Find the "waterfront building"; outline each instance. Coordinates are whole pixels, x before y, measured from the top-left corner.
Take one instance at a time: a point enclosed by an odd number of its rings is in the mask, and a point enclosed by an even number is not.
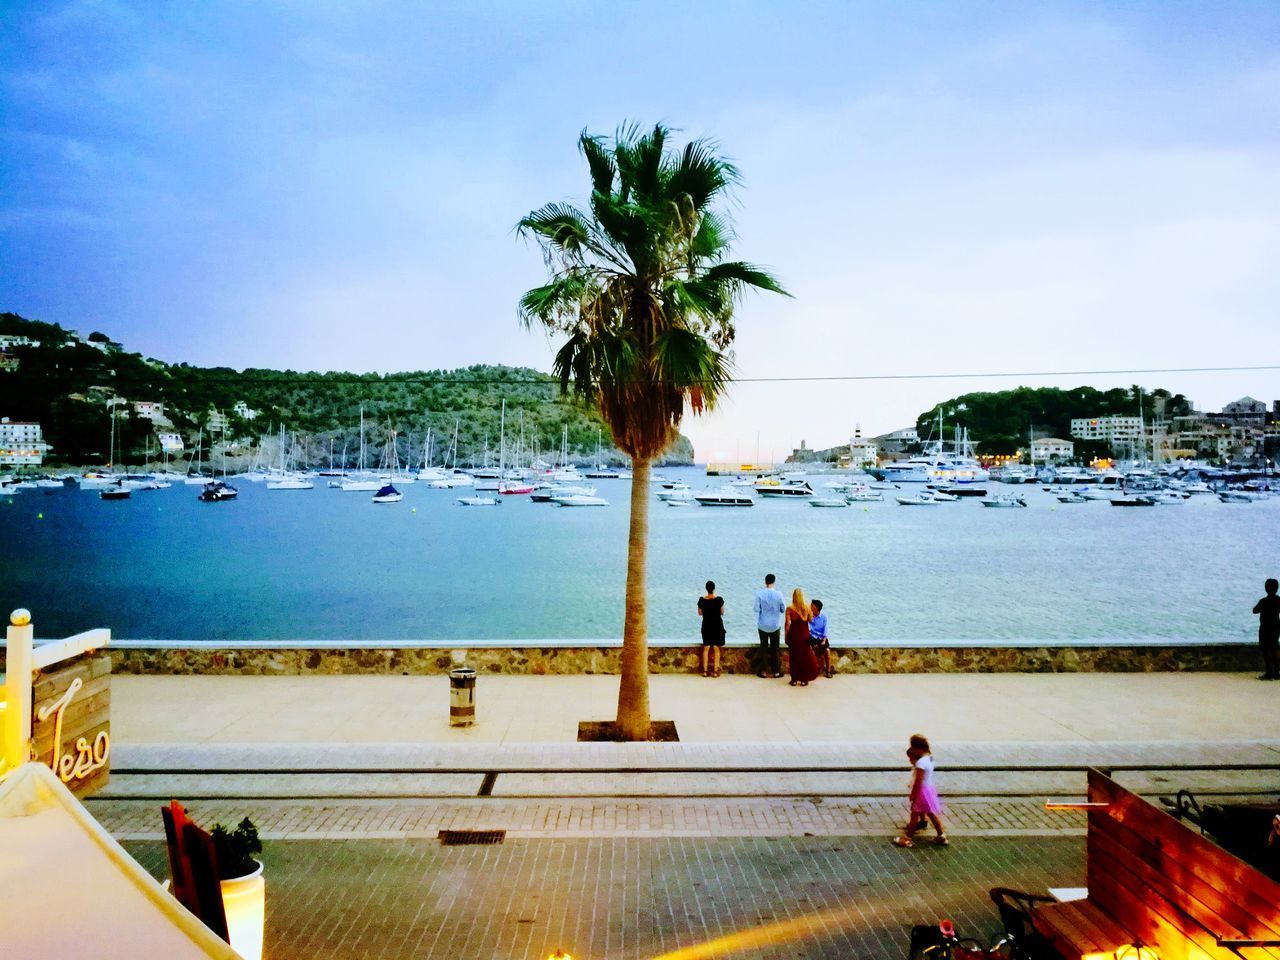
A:
[[[1075,440],[1094,441],[1102,441],[1114,446],[1140,443],[1144,437],[1144,427],[1143,418],[1136,416],[1113,416],[1089,418],[1076,418],[1071,420],[1070,434]]]
[[[41,424],[35,422],[13,421],[6,417],[0,419],[0,465],[23,465],[40,466],[51,447],[43,441]]]
[[[860,427],[855,427],[855,433],[849,444],[849,463],[854,470],[877,466],[879,449],[877,444],[874,440],[862,437]]]
[[[906,452],[907,448],[920,444],[918,429],[911,427],[894,431],[874,438],[878,451],[890,454],[898,454]]]
[[[1031,443],[1031,456],[1033,461],[1039,461],[1070,460],[1074,455],[1074,442],[1052,437],[1035,438]]]
[[[1267,408],[1264,402],[1246,396],[1238,400],[1225,404],[1217,418],[1231,421],[1237,423],[1251,423],[1264,424],[1267,419]]]

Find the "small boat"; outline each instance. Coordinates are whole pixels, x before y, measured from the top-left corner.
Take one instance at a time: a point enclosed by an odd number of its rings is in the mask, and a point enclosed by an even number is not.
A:
[[[845,498],[847,502],[851,503],[862,502],[883,502],[883,494],[877,490],[866,490],[847,493]]]
[[[952,493],[939,489],[935,489],[928,492],[928,495],[932,497],[935,501],[944,502],[956,502],[961,498]]]
[[[338,488],[345,492],[377,492],[384,484],[379,479],[355,476],[347,476],[338,482]]]
[[[1075,493],[1063,493],[1056,496],[1059,503],[1086,503],[1090,501],[1085,497]]]
[[[1109,490],[1094,488],[1086,488],[1079,493],[1087,500],[1110,500],[1116,495],[1114,489]]]
[[[985,497],[989,491],[983,487],[967,484],[957,484],[939,488],[941,491],[954,497]]]
[[[457,499],[457,504],[468,506],[493,506],[498,505],[501,501],[497,498],[493,497],[475,496],[465,496]]]
[[[1218,492],[1218,499],[1224,503],[1238,503],[1253,502],[1259,500],[1266,499],[1266,495],[1264,494],[1241,490],[1223,490]]]
[[[754,506],[755,501],[750,495],[730,487],[726,487],[719,490],[703,491],[693,495],[692,499],[702,506],[745,507]]]
[[[214,480],[206,484],[197,498],[203,502],[221,502],[233,500],[238,496],[238,489],[222,481]]]
[[[900,489],[898,484],[886,481],[875,481],[868,485],[871,490],[885,490]]]
[[[1150,507],[1156,505],[1156,500],[1152,497],[1146,496],[1122,495],[1113,498],[1109,501],[1112,506],[1123,507]]]
[[[524,480],[506,480],[499,483],[498,492],[503,495],[528,495],[534,492],[534,485]]]
[[[61,479],[46,478],[35,481],[36,488],[48,491],[56,491],[65,489],[66,485],[65,481]]]
[[[1023,508],[1027,507],[1027,502],[1023,496],[1015,494],[997,494],[997,495],[985,498],[980,501],[984,507],[1001,508]]]
[[[813,497],[808,501],[811,506],[825,508],[845,508],[849,505],[843,497]]]
[[[387,484],[379,489],[372,498],[372,503],[396,503],[402,501],[404,495],[391,484]]]
[[[666,505],[672,507],[689,507],[696,506],[697,502],[691,496],[687,498],[679,498],[669,499],[665,501]]]
[[[697,505],[692,493],[688,491],[666,491],[664,495],[660,494],[659,499],[663,502],[670,506],[680,506]]]
[[[99,489],[99,497],[103,500],[121,500],[131,498],[132,489],[121,481],[117,481],[114,485]]]
[[[1154,493],[1149,495],[1158,505],[1180,505],[1186,503],[1188,496],[1176,491],[1167,490]]]
[[[935,499],[928,493],[924,493],[910,496],[899,496],[895,498],[898,504],[906,506],[921,505],[938,505],[942,502]]]
[[[690,494],[690,487],[686,484],[681,484],[676,487],[658,491],[657,498],[661,501],[669,501],[673,499],[678,499],[687,498]]]
[[[659,481],[661,488],[668,491],[677,490],[689,490],[691,485],[679,480],[664,480]]]
[[[581,494],[572,494],[568,495],[556,495],[552,496],[552,502],[558,506],[569,507],[608,506],[608,501],[600,497]]]

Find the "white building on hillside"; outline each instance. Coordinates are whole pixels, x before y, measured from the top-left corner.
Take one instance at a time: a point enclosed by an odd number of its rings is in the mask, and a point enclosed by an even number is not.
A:
[[[163,451],[170,454],[181,453],[184,449],[184,443],[180,434],[175,432],[157,433],[158,441]]]
[[[1041,461],[1068,460],[1074,456],[1074,446],[1072,442],[1056,438],[1048,437],[1031,440],[1031,455],[1033,461]]]
[[[873,439],[861,437],[860,427],[856,427],[854,436],[850,441],[850,465],[854,470],[875,466],[878,461],[878,445]]]
[[[1072,419],[1070,433],[1075,440],[1104,441],[1114,446],[1118,444],[1137,443],[1143,439],[1143,419],[1137,416],[1108,416],[1104,417]]]
[[[238,416],[246,420],[255,420],[260,412],[249,407],[245,401],[241,400],[236,402],[233,407],[233,412]]]
[[[40,423],[13,421],[7,418],[0,418],[0,465],[40,465],[50,446],[43,441]]]
[[[132,405],[134,414],[140,419],[167,422],[164,405],[162,402],[134,401]]]
[[[22,335],[18,335],[0,334],[0,350],[7,350],[16,347],[39,347],[41,342]]]

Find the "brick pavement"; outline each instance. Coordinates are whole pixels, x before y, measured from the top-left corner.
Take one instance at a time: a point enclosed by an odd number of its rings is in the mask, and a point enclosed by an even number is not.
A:
[[[198,822],[234,824],[247,814],[269,839],[433,839],[441,829],[502,829],[519,838],[636,837],[697,837],[892,836],[906,815],[902,799],[856,797],[726,798],[534,798],[294,800],[193,800],[186,804]],[[1042,801],[1023,798],[947,801],[948,831],[955,836],[1083,836],[1083,822],[1076,813],[1044,811]],[[145,840],[162,838],[158,800],[91,799],[86,804],[97,820],[119,839]]]
[[[952,917],[962,932],[991,937],[998,925],[985,890],[1001,884],[1033,889],[1081,884],[1083,847],[1077,838],[989,838],[961,840],[949,848],[895,849],[879,838],[791,837],[518,839],[488,847],[445,847],[424,839],[268,842],[264,856],[268,886],[266,955],[272,960],[393,960],[449,956],[540,960],[559,947],[581,960],[677,960],[669,955],[679,948],[703,947],[680,955],[681,960],[727,955],[734,948],[754,958],[904,958],[911,924]],[[163,844],[130,841],[127,849],[158,877],[166,872]]]

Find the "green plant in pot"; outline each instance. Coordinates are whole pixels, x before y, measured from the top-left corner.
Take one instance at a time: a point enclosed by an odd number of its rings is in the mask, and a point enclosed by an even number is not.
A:
[[[220,824],[215,824],[211,832],[216,852],[220,880],[232,880],[252,874],[260,868],[257,859],[263,849],[256,825],[246,816],[234,830],[228,830]]]

